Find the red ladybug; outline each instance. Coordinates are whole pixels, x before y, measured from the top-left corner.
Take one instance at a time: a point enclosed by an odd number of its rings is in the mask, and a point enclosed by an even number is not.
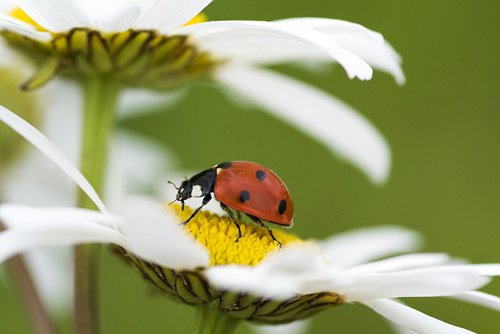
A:
[[[246,161],[234,161],[221,163],[211,168],[201,172],[182,182],[177,190],[176,201],[180,201],[184,210],[184,201],[192,197],[203,197],[202,205],[194,211],[190,217],[181,224],[187,224],[212,198],[211,193],[214,193],[216,199],[220,202],[222,209],[228,213],[229,217],[238,229],[238,240],[241,236],[241,229],[231,210],[235,210],[239,217],[241,212],[247,215],[250,219],[258,224],[267,228],[273,240],[279,242],[274,236],[270,228],[263,224],[263,220],[272,223],[289,227],[293,224],[294,211],[293,202],[286,186],[274,172],[258,163]]]

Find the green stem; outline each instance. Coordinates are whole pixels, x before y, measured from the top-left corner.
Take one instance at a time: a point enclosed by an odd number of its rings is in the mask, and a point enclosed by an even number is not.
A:
[[[102,194],[105,179],[107,151],[110,137],[112,131],[117,103],[121,86],[111,79],[100,77],[86,78],[83,84],[84,108],[83,116],[84,120],[82,138],[83,136],[80,167],[82,172],[99,194]],[[75,333],[80,334],[93,334],[98,332],[98,317],[97,282],[99,251],[99,245],[76,246],[74,254],[75,262],[75,300],[74,311]],[[81,190],[78,196],[78,206],[84,208],[95,209],[95,205]]]
[[[233,334],[239,322],[239,319],[231,317],[220,312],[216,310],[213,310],[208,307],[203,307],[203,306],[198,309],[198,322],[197,327],[196,334]]]

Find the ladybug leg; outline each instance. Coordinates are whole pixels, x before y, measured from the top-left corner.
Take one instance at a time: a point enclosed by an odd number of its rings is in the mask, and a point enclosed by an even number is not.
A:
[[[253,221],[258,224],[258,225],[267,229],[272,239],[278,243],[280,248],[282,248],[282,245],[280,241],[276,239],[271,229],[271,228],[264,224],[260,218],[250,215],[247,214],[248,217]]]
[[[237,227],[238,231],[238,236],[235,242],[239,242],[238,241],[242,236],[240,225],[236,219],[235,218],[232,211],[224,204],[221,202],[220,204],[222,209],[227,213],[232,223]],[[238,217],[241,217],[241,214],[237,211],[236,210]]]
[[[210,194],[208,194],[203,198],[202,205],[195,210],[188,219],[181,223],[181,225],[185,225],[194,218],[199,211],[207,204],[209,203],[212,198]]]

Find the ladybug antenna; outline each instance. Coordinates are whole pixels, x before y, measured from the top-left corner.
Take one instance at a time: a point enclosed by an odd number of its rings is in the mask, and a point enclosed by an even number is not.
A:
[[[168,180],[167,182],[175,187],[176,190],[180,190],[179,189],[173,182]]]
[[[177,200],[178,199],[174,199],[173,201],[168,204],[169,206],[176,202]]]

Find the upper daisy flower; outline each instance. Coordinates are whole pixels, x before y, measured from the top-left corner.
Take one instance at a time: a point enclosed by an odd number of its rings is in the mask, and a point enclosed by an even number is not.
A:
[[[344,21],[321,18],[297,18],[270,22],[254,21],[209,21],[200,13],[211,0],[91,1],[69,0],[61,1],[47,0],[35,1],[11,1],[0,17],[0,31],[10,45],[31,56],[39,68],[22,86],[26,89],[34,89],[59,76],[74,78],[83,83],[86,101],[106,99],[111,102],[123,87],[136,87],[160,90],[172,89],[192,80],[213,80],[228,90],[235,93],[305,132],[360,168],[375,182],[385,182],[390,170],[390,154],[388,146],[377,130],[363,117],[351,108],[332,97],[312,87],[258,66],[288,62],[335,62],[341,65],[349,77],[368,81],[372,76],[372,67],[389,73],[401,84],[405,79],[400,64],[400,57],[381,35],[360,25]],[[101,106],[101,112],[111,113],[113,103],[102,101],[89,107]]]
[[[348,49],[356,49],[351,37],[345,40],[345,33],[367,40],[366,47],[371,43],[390,53],[381,36],[360,26],[339,21],[320,19],[296,19],[271,22],[249,21],[234,21],[204,22],[204,17],[196,16],[212,1],[204,0],[173,1],[169,0],[139,1],[109,1],[105,2],[72,0],[63,2],[53,1],[16,1],[17,6],[0,18],[0,24],[7,39],[20,46],[30,49],[34,52],[52,56],[45,64],[39,74],[26,83],[25,88],[35,88],[56,74],[65,71],[77,70],[79,74],[104,73],[116,75],[127,84],[157,88],[168,88],[189,76],[207,74],[212,68],[225,62],[239,60],[257,63],[271,63],[302,59],[333,59],[342,65],[349,76],[364,80],[371,79],[372,68],[362,57],[364,52],[360,49],[361,56]],[[374,64],[394,73],[399,81],[404,80],[397,64],[397,56],[393,55],[393,64],[376,64],[378,60],[371,56]]]
[[[490,282],[490,277],[500,275],[500,264],[475,265],[463,264],[443,254],[412,254],[377,260],[394,254],[413,250],[418,245],[418,237],[412,232],[393,227],[365,230],[331,238],[323,242],[304,241],[297,237],[282,232],[276,235],[283,245],[280,249],[264,228],[242,223],[240,242],[235,242],[238,231],[229,219],[203,212],[195,217],[185,229],[179,224],[190,215],[189,211],[169,210],[149,200],[141,199],[130,201],[118,215],[111,215],[95,191],[77,169],[42,135],[28,124],[5,109],[0,109],[0,118],[34,144],[69,175],[94,202],[100,211],[66,208],[35,208],[5,204],[0,207],[0,217],[10,229],[0,234],[0,261],[34,247],[102,242],[120,245],[119,252],[139,270],[147,280],[172,299],[199,307],[203,326],[211,326],[210,333],[231,333],[238,321],[243,320],[270,323],[285,323],[307,317],[323,309],[348,303],[361,303],[371,308],[398,326],[420,333],[428,334],[473,333],[421,313],[395,300],[404,297],[429,297],[444,296],[460,299],[496,309],[500,309],[500,302],[497,298],[477,290]]]

